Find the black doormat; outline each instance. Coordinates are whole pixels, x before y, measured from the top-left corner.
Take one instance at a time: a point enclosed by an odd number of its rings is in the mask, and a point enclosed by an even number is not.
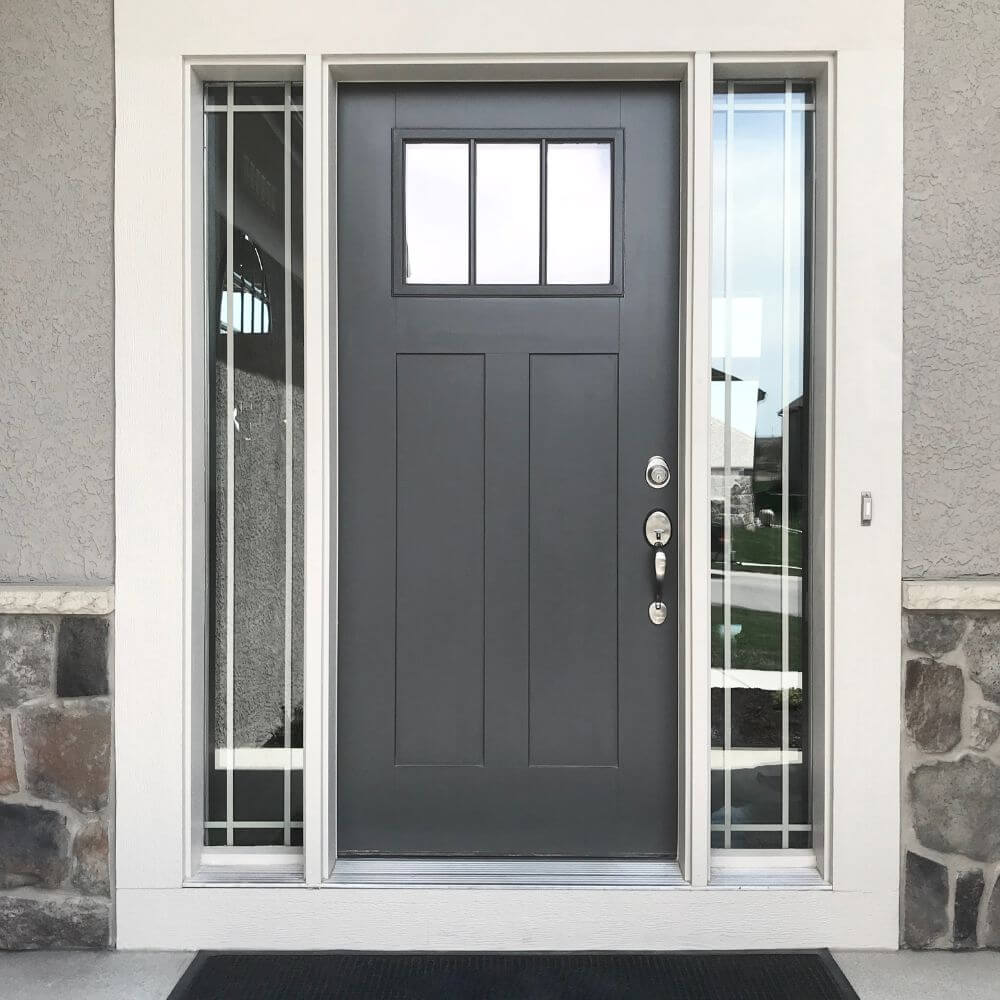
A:
[[[857,995],[827,950],[803,952],[529,953],[456,954],[452,953],[236,953],[200,952],[167,1000],[439,1000],[672,1000],[858,1000]]]

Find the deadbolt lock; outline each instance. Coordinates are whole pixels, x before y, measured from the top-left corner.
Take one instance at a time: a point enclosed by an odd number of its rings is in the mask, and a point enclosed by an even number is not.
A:
[[[671,476],[669,468],[664,458],[658,455],[654,455],[648,461],[645,474],[647,485],[655,489],[659,489],[664,487],[669,484]]]

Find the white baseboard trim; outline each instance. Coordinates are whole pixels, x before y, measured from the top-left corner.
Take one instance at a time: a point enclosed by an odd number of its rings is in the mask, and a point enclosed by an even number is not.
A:
[[[200,949],[477,951],[482,950],[660,950],[829,948],[895,950],[898,946],[898,898],[895,891],[809,891],[781,888],[758,890],[618,887],[508,888],[470,886],[407,888],[328,886],[320,889],[273,886],[229,888],[211,886],[196,888],[116,890],[117,944],[120,949],[192,950]]]

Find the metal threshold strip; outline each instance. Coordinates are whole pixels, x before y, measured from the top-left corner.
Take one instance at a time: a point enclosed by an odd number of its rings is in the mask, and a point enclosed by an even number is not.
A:
[[[338,860],[326,885],[370,887],[378,886],[411,887],[442,886],[546,887],[567,886],[592,887],[598,886],[641,887],[682,886],[686,885],[677,862],[671,861],[525,859],[470,859],[346,858]]]
[[[524,859],[467,859],[347,858],[337,860],[333,874],[323,885],[335,887],[464,887],[472,886],[526,888],[577,887],[659,888],[688,886],[676,861]],[[734,889],[830,889],[816,868],[798,865],[752,865],[719,864],[711,866],[710,888]],[[292,886],[305,884],[301,857],[287,862],[236,865],[208,863],[187,884],[191,886]]]

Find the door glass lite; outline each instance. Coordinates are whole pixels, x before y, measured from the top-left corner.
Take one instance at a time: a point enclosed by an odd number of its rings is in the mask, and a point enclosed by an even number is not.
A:
[[[474,146],[476,162],[476,282],[482,284],[536,284],[539,278],[540,204],[540,145],[536,143],[495,143],[481,142]]]
[[[547,218],[547,281],[552,284],[605,284],[611,281],[612,181],[611,145],[607,143],[591,143],[549,142],[547,146],[547,173],[546,196]]]
[[[718,848],[811,848],[808,707],[811,675],[807,655],[809,405],[808,378],[811,176],[813,98],[809,89],[791,82],[772,84],[727,83],[716,86],[713,120],[713,278],[710,453],[711,457],[711,596],[712,846]]]
[[[205,846],[298,846],[302,844],[303,380],[302,191],[302,96],[292,84],[255,86],[224,84],[209,87],[205,108],[205,281],[208,357],[208,545],[209,623],[207,680]]]
[[[413,142],[405,144],[404,190],[406,245],[405,249],[406,279],[409,284],[465,284],[469,278],[469,230],[468,207],[469,177],[469,148],[467,143]]]

